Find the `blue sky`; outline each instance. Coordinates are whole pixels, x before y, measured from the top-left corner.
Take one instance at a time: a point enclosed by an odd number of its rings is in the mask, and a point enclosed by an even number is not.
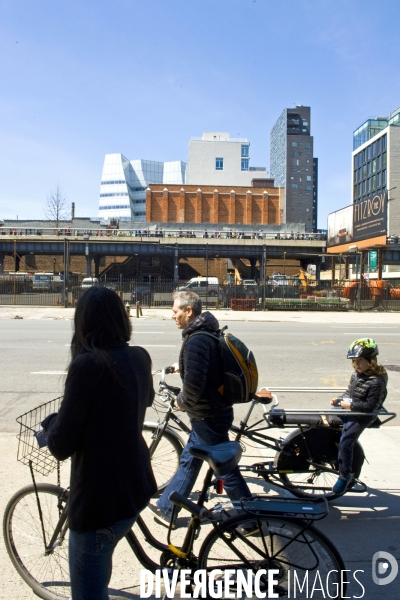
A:
[[[58,181],[70,202],[75,201],[77,216],[97,216],[102,163],[106,153],[121,152],[130,159],[142,158],[163,161],[186,160],[190,136],[201,136],[203,131],[228,131],[234,137],[247,137],[251,143],[251,165],[269,167],[269,131],[284,108],[299,104],[311,106],[311,132],[314,137],[315,154],[319,159],[319,226],[325,228],[327,213],[350,204],[352,131],[368,117],[386,115],[400,105],[398,2],[387,0],[377,4],[371,0],[106,0],[0,0],[0,218],[43,218],[43,205],[50,190]]]

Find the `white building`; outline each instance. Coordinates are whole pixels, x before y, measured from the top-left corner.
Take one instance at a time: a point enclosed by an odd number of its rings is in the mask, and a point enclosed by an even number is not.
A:
[[[99,215],[101,219],[131,220],[135,222],[145,221],[146,209],[145,191],[150,183],[181,184],[185,183],[185,174],[186,164],[180,161],[168,162],[160,162],[140,159],[129,161],[123,154],[106,154],[104,162],[100,190]]]
[[[204,132],[201,138],[190,138],[188,160],[186,171],[186,184],[207,185],[251,186],[252,179],[267,177],[266,169],[261,167],[250,167],[250,142],[244,138],[231,138],[228,132]]]

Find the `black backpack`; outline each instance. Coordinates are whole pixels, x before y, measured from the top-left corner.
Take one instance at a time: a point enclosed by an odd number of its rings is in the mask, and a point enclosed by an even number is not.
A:
[[[227,325],[221,330],[216,332],[212,332],[200,330],[193,332],[191,336],[200,334],[210,336],[218,342],[221,355],[224,375],[223,378],[223,384],[218,390],[226,403],[230,405],[240,403],[245,403],[252,400],[257,389],[258,379],[258,371],[255,359],[253,354],[241,340],[229,333],[224,333],[227,328]]]

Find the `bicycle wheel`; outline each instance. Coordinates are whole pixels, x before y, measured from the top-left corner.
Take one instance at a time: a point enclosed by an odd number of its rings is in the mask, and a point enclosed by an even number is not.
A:
[[[46,554],[34,485],[30,485],[18,491],[10,500],[5,510],[3,522],[3,535],[7,551],[14,566],[21,577],[39,597],[45,600],[53,600],[71,598],[68,557],[68,528],[65,532],[65,537],[59,536],[53,551]],[[47,543],[49,542],[58,522],[62,509],[65,505],[65,500],[60,501],[60,495],[66,491],[54,485],[39,483],[37,489],[43,516],[43,525]]]
[[[151,458],[151,463],[153,471],[157,484],[158,492],[162,492],[168,484],[177,470],[179,463],[180,457],[183,447],[180,441],[174,434],[167,430],[160,439],[156,439],[158,428],[157,423],[144,423],[142,433],[145,441],[150,450]]]
[[[199,569],[220,569],[222,573],[219,579],[215,579],[215,592],[224,580],[224,570],[233,570],[234,574],[230,578],[233,582],[237,597],[257,598],[254,583],[246,589],[235,587],[244,579],[248,579],[247,572],[251,569],[254,577],[260,569],[274,569],[279,572],[272,577],[278,582],[274,586],[274,591],[281,597],[305,598],[312,597],[316,599],[329,597],[340,599],[346,595],[346,585],[340,586],[341,571],[345,569],[341,556],[329,539],[311,526],[304,530],[305,522],[301,520],[294,520],[278,517],[242,515],[224,521],[220,526],[209,533],[202,545],[199,555]],[[268,593],[268,573],[260,578],[260,591]],[[312,596],[308,595],[313,586],[316,581]],[[326,594],[327,585],[331,595]],[[300,588],[306,582],[302,593]]]
[[[324,496],[328,501],[340,497],[332,492],[332,488],[338,478],[338,474],[328,471],[323,468],[338,470],[338,449],[341,431],[337,429],[323,428],[310,428],[302,433],[298,430],[293,431],[284,441],[285,446],[284,451],[278,452],[275,458],[275,466],[282,481],[292,494],[298,497],[317,497]],[[364,459],[364,454],[361,446],[357,441],[353,450],[353,466],[352,471],[357,479],[360,475]],[[308,461],[309,456],[316,463],[324,466],[320,467],[312,466]],[[351,489],[352,485],[347,488]]]

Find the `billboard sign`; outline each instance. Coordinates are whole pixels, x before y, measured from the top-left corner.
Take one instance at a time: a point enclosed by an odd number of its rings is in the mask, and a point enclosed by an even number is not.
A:
[[[387,233],[387,192],[381,192],[370,196],[366,199],[328,215],[328,226],[327,245],[328,247],[351,243],[388,234]]]

